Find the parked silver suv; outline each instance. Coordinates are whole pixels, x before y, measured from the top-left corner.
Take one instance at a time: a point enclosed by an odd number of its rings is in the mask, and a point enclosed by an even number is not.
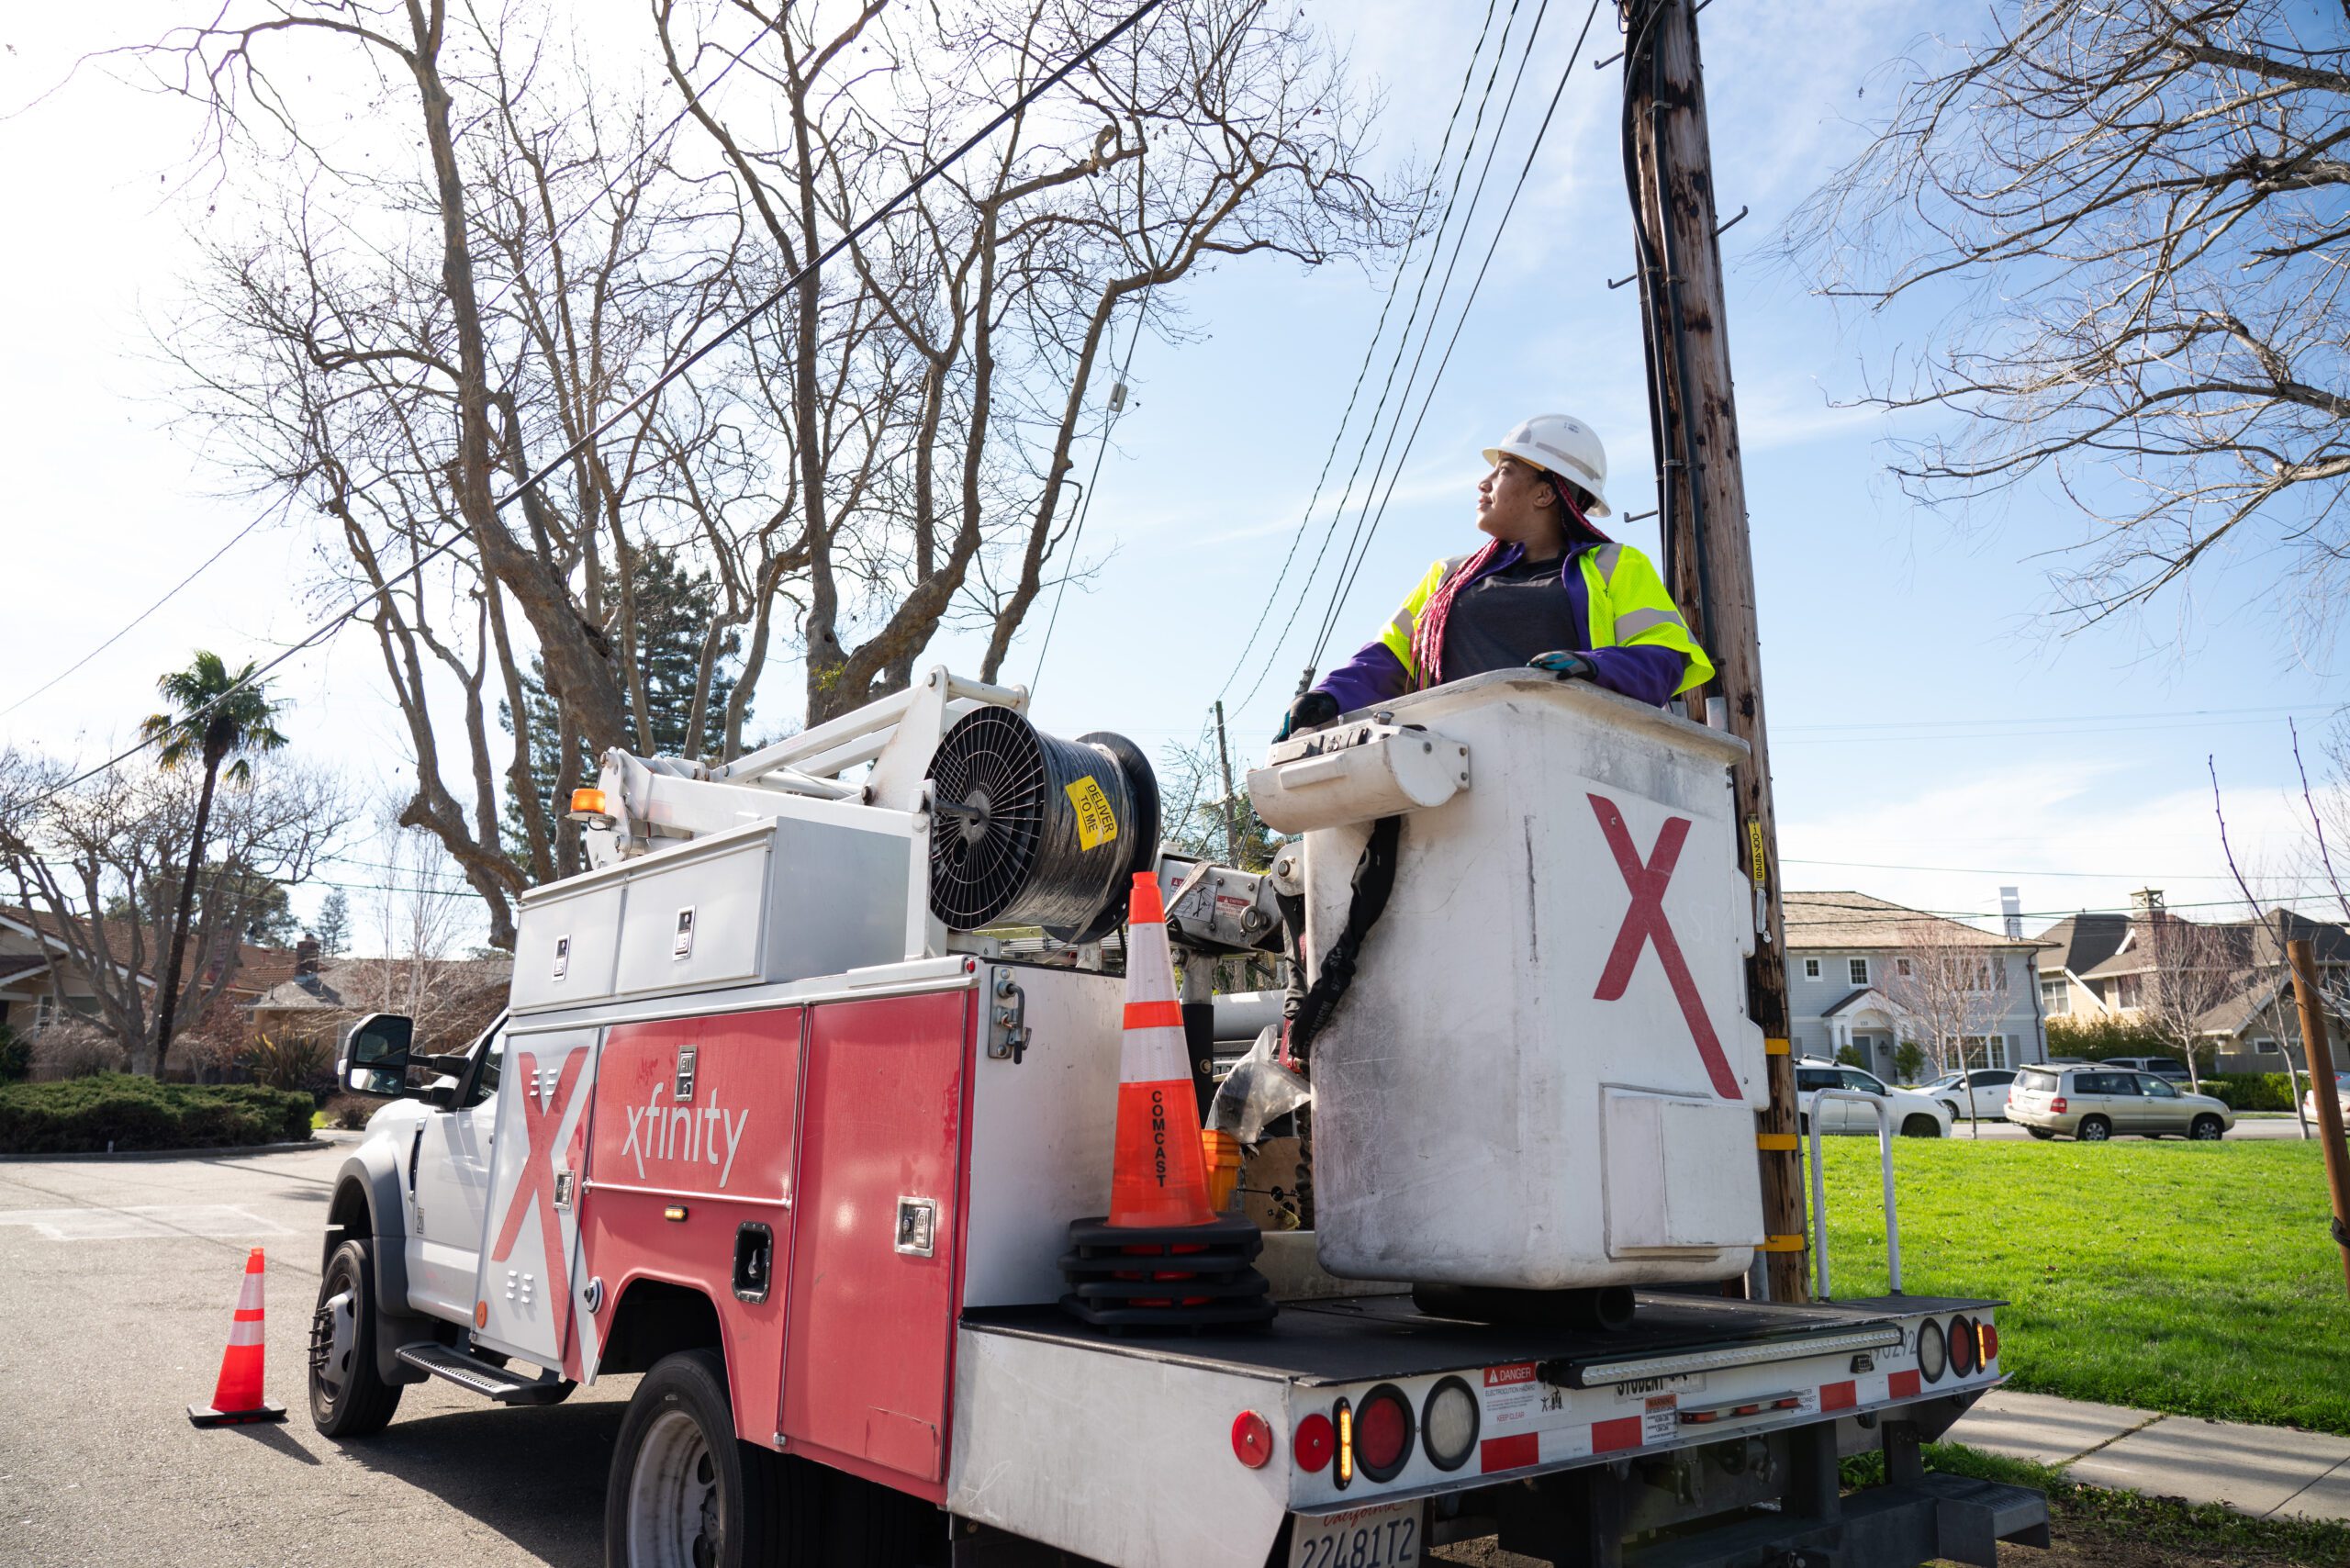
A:
[[[2123,1133],[2154,1137],[2173,1134],[2200,1140],[2219,1139],[2233,1125],[2234,1114],[2223,1102],[2212,1096],[2186,1092],[2156,1075],[2102,1065],[2069,1067],[2041,1065],[2020,1069],[2008,1098],[2006,1115],[2042,1140],[2065,1133],[2084,1141],[2102,1141]]]

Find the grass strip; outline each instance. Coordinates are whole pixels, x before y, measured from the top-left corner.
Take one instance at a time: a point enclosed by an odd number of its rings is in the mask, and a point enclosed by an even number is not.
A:
[[[2350,1434],[2350,1310],[2345,1310],[2338,1250],[2327,1233],[2328,1206],[2321,1148],[2296,1140],[2054,1142],[1969,1140],[1962,1132],[1951,1140],[1897,1139],[1895,1153],[1906,1291],[2001,1298],[2002,1364],[2015,1388],[2148,1410]],[[1887,1283],[1876,1146],[1873,1137],[1823,1139],[1832,1288],[1839,1297],[1877,1294]]]
[[[1933,1472],[2023,1486],[2042,1492],[2049,1497],[2052,1525],[2062,1535],[2194,1552],[2230,1564],[2287,1564],[2334,1568],[2350,1562],[2350,1526],[2330,1521],[2289,1518],[2256,1518],[2217,1505],[2191,1505],[2179,1500],[2092,1487],[2070,1480],[2061,1470],[2033,1462],[1988,1454],[1957,1444],[1936,1443],[1923,1448],[1925,1466]],[[1881,1484],[1884,1478],[1883,1454],[1873,1452],[1844,1460],[1841,1475],[1847,1488]]]

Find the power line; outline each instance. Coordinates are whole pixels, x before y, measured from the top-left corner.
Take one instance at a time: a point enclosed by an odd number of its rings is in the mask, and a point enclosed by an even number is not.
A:
[[[754,35],[702,87],[694,90],[687,105],[591,196],[546,235],[538,255],[528,260],[486,308],[493,312],[506,304],[527,269],[546,258],[565,234],[653,152],[662,147],[691,111],[691,105],[712,91],[772,27]],[[38,688],[0,711],[0,718],[11,714],[50,689],[92,662],[178,595],[276,511],[273,510],[255,516],[163,595],[79,659]]]
[[[1144,0],[1117,25],[1044,78],[850,229],[716,334],[675,361],[643,390],[594,425],[491,505],[493,517],[578,456],[624,419],[647,404],[668,386],[789,297],[795,287],[884,219],[995,132],[1164,4],[1164,0]],[[195,724],[238,693],[352,619],[391,587],[464,542],[462,532],[427,552],[288,648],[255,668],[180,721],[183,725]],[[26,806],[39,805],[136,756],[151,743],[144,741],[25,801]]]
[[[1113,391],[1113,404],[1103,426],[1096,456],[1080,500],[1070,531],[1066,568],[1057,587],[1046,627],[1039,645],[1031,684],[1032,694],[1039,683],[1069,577],[1076,569],[1077,552],[1114,426],[1122,415],[1129,388],[1128,372],[1148,310],[1150,293],[1146,286]]]
[[[1782,856],[1783,862],[1835,868],[1943,873],[1990,877],[2046,878],[2151,881],[2217,880],[2226,882],[2234,879],[2226,874],[2132,871],[2087,871],[2037,868],[1961,867],[1842,861]],[[2324,883],[2323,877],[2311,876],[2287,879],[2297,883]]]
[[[1349,597],[1409,455],[1481,290],[1501,241],[1541,149],[1576,64],[1597,10],[1597,0],[1594,2],[1529,149],[1525,162],[1464,301],[1445,350],[1429,382],[1419,410],[1378,504],[1376,512],[1369,517],[1367,530],[1358,524],[1362,542],[1350,567],[1342,566],[1340,580],[1334,584],[1333,597],[1311,658],[1317,666],[1326,653],[1330,636],[1335,633],[1345,600]],[[1489,173],[1494,153],[1498,148],[1500,130],[1498,127],[1495,140],[1488,154],[1485,171]],[[1517,86],[1514,81],[1509,101],[1514,106]],[[1481,172],[1478,191],[1482,193],[1486,172]],[[1505,106],[1503,122],[1505,126],[1509,111]],[[1525,62],[1521,62],[1519,76],[1523,76]],[[1427,343],[1424,338],[1421,351],[1424,354]],[[1448,267],[1447,283],[1451,276]]]
[[[1421,314],[1421,307],[1439,253],[1444,250],[1443,235],[1452,228],[1452,217],[1471,162],[1475,153],[1476,139],[1508,45],[1520,0],[1513,0],[1487,77],[1478,99],[1477,109],[1449,191],[1435,240],[1427,253],[1409,311],[1394,346],[1379,397],[1365,429],[1346,483],[1337,500],[1315,556],[1281,633],[1267,649],[1266,663],[1242,700],[1242,706],[1252,700],[1261,687],[1296,621],[1305,598],[1309,595],[1339,523],[1343,521],[1365,457],[1385,415],[1390,396],[1395,389],[1395,377]],[[1400,423],[1402,404],[1398,404],[1397,419],[1388,423],[1388,437],[1373,472],[1371,486],[1375,487],[1393,443],[1395,426]],[[1449,287],[1452,273],[1450,266],[1429,306],[1430,330],[1442,310],[1445,295]],[[1473,195],[1468,210],[1463,213],[1452,251],[1457,259],[1460,241],[1473,218],[1476,199]],[[1417,374],[1419,361],[1416,358],[1411,375],[1406,378],[1402,396],[1407,401]],[[1547,13],[1548,0],[1542,0],[1535,29],[1539,32],[1540,15]],[[1530,32],[1524,51],[1530,53],[1534,34]],[[1499,140],[1504,125],[1497,121],[1494,142]],[[1427,332],[1422,334],[1422,350],[1424,354]],[[1357,532],[1359,536],[1361,525],[1359,515]],[[1477,58],[1472,56],[1472,75]],[[1342,551],[1341,569],[1346,557]]]
[[[1306,536],[1324,486],[1352,420],[1353,412],[1382,340],[1388,317],[1399,291],[1392,289],[1386,293],[1371,338],[1366,342],[1363,358],[1346,405],[1301,520],[1292,536],[1288,551],[1254,626],[1233,666],[1215,694],[1218,701],[1227,694],[1245,666],[1281,594],[1299,546]],[[1441,169],[1481,58],[1498,7],[1497,0],[1488,0],[1481,30],[1459,87],[1433,166]],[[1449,197],[1443,218],[1429,238],[1431,252],[1441,246],[1442,233],[1450,215]],[[1284,639],[1294,622],[1295,604],[1293,600],[1290,622],[1285,623],[1280,639]],[[1398,276],[1410,261],[1409,246],[1398,265]],[[1300,589],[1300,599],[1312,583],[1310,574],[1305,587]],[[1279,639],[1268,655],[1269,665],[1279,644]],[[1374,429],[1378,416],[1375,410],[1371,417]],[[1257,684],[1260,687],[1264,676],[1260,672]],[[1402,331],[1408,336],[1408,320]]]

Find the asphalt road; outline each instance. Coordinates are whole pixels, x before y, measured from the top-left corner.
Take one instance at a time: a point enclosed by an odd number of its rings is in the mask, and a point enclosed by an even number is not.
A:
[[[613,1439],[634,1377],[615,1377],[554,1408],[502,1409],[437,1381],[409,1388],[390,1429],[345,1448],[320,1439],[308,1423],[303,1373],[324,1213],[341,1147],[313,1151],[150,1159],[0,1163],[0,1568],[76,1563],[196,1568],[383,1562],[590,1566],[601,1562],[602,1499]],[[197,1430],[184,1407],[209,1399],[249,1247],[268,1249],[267,1393],[290,1407],[285,1425]],[[2232,1137],[2295,1137],[2290,1117],[2241,1122]],[[1985,1126],[1986,1137],[2021,1137],[2020,1127]]]
[[[308,1421],[304,1375],[308,1324],[319,1281],[319,1235],[341,1148],[270,1155],[0,1164],[0,1563],[216,1566],[369,1562],[600,1565],[603,1489],[614,1436],[635,1377],[612,1378],[555,1407],[504,1409],[437,1381],[408,1389],[392,1427],[345,1449],[319,1437]],[[290,1408],[285,1425],[198,1430],[184,1407],[209,1401],[249,1247],[267,1249],[267,1394]]]

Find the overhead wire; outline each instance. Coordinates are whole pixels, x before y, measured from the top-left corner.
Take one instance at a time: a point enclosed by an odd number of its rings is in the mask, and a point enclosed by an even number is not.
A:
[[[1413,424],[1380,498],[1376,512],[1371,515],[1350,567],[1344,565],[1311,660],[1318,666],[1377,533],[1397,484],[1494,258],[1556,114],[1595,17],[1599,0],[1594,0],[1544,115],[1538,127],[1518,175],[1456,319],[1443,353],[1432,375]],[[1499,127],[1495,142],[1488,153],[1487,170],[1499,143]],[[1514,103],[1516,88],[1514,82],[1510,99]],[[1527,63],[1521,60],[1520,77]]]
[[[621,421],[786,298],[804,280],[863,236],[1007,123],[1163,5],[1166,0],[1144,0],[1116,25],[1042,79],[842,234],[763,297],[710,338],[673,361],[649,386],[591,427],[491,504],[493,517],[559,471]],[[468,536],[462,532],[423,554],[342,610],[322,622],[305,637],[253,668],[212,699],[179,719],[180,725],[195,725],[238,693],[329,635],[387,593],[390,586],[420,572],[425,565],[453,549]],[[144,740],[23,802],[36,806],[130,759],[154,743]]]
[[[566,231],[587,215],[646,158],[662,147],[691,111],[692,105],[715,89],[731,71],[769,30],[770,24],[728,57],[727,62],[664,127],[567,218],[550,230],[540,245],[539,253],[523,265],[485,308],[493,313],[509,299],[522,272],[546,258]],[[71,665],[0,711],[0,718],[12,714],[86,666],[190,586],[199,577],[282,509],[274,508],[251,519],[207,558],[152,603]]]
[[[1520,0],[1512,0],[1477,106],[1438,227],[1436,241],[1426,254],[1409,312],[1395,342],[1378,398],[1364,430],[1350,470],[1282,631],[1267,650],[1266,664],[1241,700],[1244,707],[1260,689],[1319,574],[1323,563],[1351,501],[1363,461],[1387,411],[1390,396],[1395,393],[1395,380],[1416,326],[1420,324],[1422,305],[1438,256],[1444,251],[1443,237],[1448,231],[1454,234],[1453,254],[1457,260],[1460,244],[1475,215],[1475,194],[1455,230],[1452,219],[1498,75],[1508,48]],[[1388,435],[1370,482],[1374,488],[1393,443],[1394,432],[1416,380],[1422,358],[1416,357],[1396,405],[1396,416],[1387,421]],[[1450,266],[1428,306],[1427,327],[1421,333],[1421,355],[1437,319],[1440,317],[1453,272]],[[1315,669],[1310,662],[1299,684],[1301,692],[1310,681]],[[1539,15],[1547,13],[1548,0],[1539,0],[1537,27],[1539,32]],[[1522,50],[1529,54],[1535,34],[1530,32]],[[1505,121],[1497,121],[1494,135],[1496,144],[1504,128]],[[1362,527],[1359,512],[1356,535],[1350,536],[1348,549]],[[1483,180],[1481,176],[1477,194],[1482,195]]]
[[[1150,294],[1146,286],[1113,390],[1113,404],[1104,423],[1091,469],[1082,491],[1070,528],[1065,569],[1057,585],[1047,623],[1040,642],[1030,684],[1032,695],[1038,686],[1069,578],[1077,570],[1077,554],[1114,427],[1123,414],[1129,387],[1128,374],[1149,307]]]
[[[1315,508],[1352,420],[1353,412],[1382,338],[1389,314],[1400,290],[1391,289],[1386,293],[1373,333],[1365,345],[1363,359],[1304,513],[1292,536],[1280,570],[1249,635],[1214,699],[1221,701],[1237,681],[1281,594],[1300,545],[1310,533]],[[1484,50],[1498,7],[1498,0],[1488,0],[1480,32],[1466,65],[1432,167],[1440,173]],[[1318,570],[1322,554],[1317,553],[1315,566],[1291,602],[1290,615],[1267,654],[1267,664],[1241,702],[1245,705],[1260,688],[1280,646],[1294,625],[1296,614]],[[1436,229],[1429,235],[1429,258],[1440,248],[1460,178],[1457,175]],[[1384,404],[1385,389],[1383,386],[1381,403],[1374,409],[1355,462],[1356,472]],[[1415,292],[1413,312],[1401,330],[1401,337],[1407,340],[1421,294]],[[1330,528],[1333,532],[1346,501],[1343,493],[1334,510]],[[1398,276],[1410,263],[1410,247],[1398,263]],[[1420,287],[1424,292],[1428,268],[1424,264]],[[1462,167],[1465,171],[1469,150],[1464,147]],[[1393,364],[1390,364],[1388,386],[1392,386]],[[1326,531],[1322,550],[1326,552],[1328,534]],[[1506,28],[1501,48],[1506,49]]]

